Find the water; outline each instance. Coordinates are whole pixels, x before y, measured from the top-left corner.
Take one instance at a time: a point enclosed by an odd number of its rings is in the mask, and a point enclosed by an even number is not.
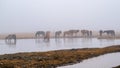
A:
[[[8,54],[22,52],[40,52],[47,51],[56,50],[65,49],[80,48],[100,48],[109,46],[113,45],[117,45],[120,44],[120,40],[118,39],[102,39],[90,38],[92,39],[88,38],[90,39],[84,38],[75,38],[71,39],[60,39],[54,40],[56,39],[50,39],[50,41],[48,42],[43,41],[42,39],[36,42],[35,39],[21,39],[17,40],[17,41],[16,45],[11,45],[5,44],[5,40],[0,40],[0,54]],[[72,65],[68,66],[62,67],[60,68],[110,68],[116,66],[120,64],[120,59],[117,59],[120,57],[120,53],[112,53],[114,54],[109,54],[95,58],[86,60],[81,63],[76,64],[71,66]]]
[[[56,39],[50,39],[50,41],[48,42],[44,42],[43,40],[39,40],[39,42],[36,42],[35,39],[21,39],[17,40],[17,41],[16,45],[9,45],[5,44],[5,41],[4,40],[0,40],[0,54],[8,54],[12,53],[25,52],[30,52],[43,51],[41,52],[46,51],[57,50],[64,49],[79,48],[98,48],[98,47],[100,48],[109,46],[114,45],[120,44],[120,40],[118,39],[112,40],[114,39],[109,40],[105,39],[100,39],[102,40],[94,38],[90,39],[82,38],[74,38],[72,39],[60,39],[54,40]]]
[[[57,68],[110,68],[120,65],[120,61],[119,56],[120,58],[120,53],[110,53],[112,54],[108,54],[94,58],[88,59],[89,60],[84,60],[83,62],[76,64],[67,66],[59,67]]]

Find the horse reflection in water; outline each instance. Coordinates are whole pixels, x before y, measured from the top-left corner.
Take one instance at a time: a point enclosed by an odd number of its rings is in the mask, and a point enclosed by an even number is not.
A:
[[[11,34],[9,35],[5,38],[5,40],[6,44],[13,45],[17,44],[16,43],[16,35],[15,34]]]
[[[40,40],[44,40],[41,42],[45,41],[49,41],[50,39],[50,31],[45,32],[43,31],[37,31],[35,35],[36,42],[39,43],[42,41]]]
[[[99,32],[100,36],[103,36],[103,33],[106,33],[107,35],[108,36],[115,37],[115,31],[113,30],[104,30],[106,31],[100,30]]]

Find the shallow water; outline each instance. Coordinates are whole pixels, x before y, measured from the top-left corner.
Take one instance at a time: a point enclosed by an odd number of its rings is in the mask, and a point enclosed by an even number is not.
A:
[[[5,40],[0,40],[0,54],[8,54],[12,53],[25,52],[36,52],[43,51],[41,52],[46,51],[56,50],[65,49],[80,48],[100,48],[109,46],[113,45],[117,45],[120,44],[120,40],[118,39],[102,39],[90,38],[92,39],[88,38],[90,39],[84,38],[75,38],[71,39],[50,39],[50,41],[48,42],[46,42],[41,39],[38,41],[37,39],[37,41],[34,39],[21,39],[17,40],[17,41],[16,45],[9,45],[5,43]],[[118,58],[120,57],[120,53],[112,53],[114,54],[109,54],[105,55],[95,58],[89,59],[77,64],[70,66],[72,65],[68,66],[62,67],[60,68],[110,68],[116,66],[120,64],[120,60]]]
[[[89,37],[89,39],[85,38],[74,38],[72,39],[60,39],[54,40],[56,39],[50,39],[50,41],[48,42],[43,41],[42,39],[36,42],[35,39],[21,39],[17,40],[17,41],[16,45],[9,45],[5,43],[5,40],[0,40],[0,54],[16,53],[21,52],[31,52],[42,51],[46,51],[57,50],[64,49],[79,48],[94,48],[98,47],[96,48],[100,47],[99,48],[103,47],[107,47],[108,46],[120,44],[120,40],[119,39],[113,40],[114,39],[108,40],[110,39],[106,40],[108,39],[98,39],[94,38],[90,39]]]
[[[120,53],[110,53],[112,54],[108,54],[97,57],[86,60],[85,60],[80,63],[72,65],[60,67],[57,68],[110,68],[120,65],[120,61],[119,56],[120,58]]]

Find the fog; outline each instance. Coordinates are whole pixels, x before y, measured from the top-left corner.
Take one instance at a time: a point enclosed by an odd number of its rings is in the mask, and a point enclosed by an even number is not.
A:
[[[53,31],[60,30],[79,29],[85,29],[98,30],[103,29],[107,30],[112,29],[120,31],[120,0],[0,0],[0,33],[17,32],[31,32],[41,30],[49,30]]]

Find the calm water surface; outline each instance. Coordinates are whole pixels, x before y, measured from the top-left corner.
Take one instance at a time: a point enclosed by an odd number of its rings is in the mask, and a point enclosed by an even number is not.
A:
[[[56,39],[58,40],[52,39],[48,42],[44,42],[42,39],[36,42],[35,39],[21,39],[17,40],[17,44],[15,45],[11,45],[5,44],[5,41],[4,40],[0,40],[0,54],[16,53],[21,52],[28,52],[43,51],[57,50],[64,49],[79,48],[94,48],[99,47],[99,48],[113,45],[120,44],[120,40],[118,39],[114,40],[112,40],[100,39],[102,40],[94,38],[93,39],[79,38],[76,38],[72,39]]]
[[[15,45],[11,45],[5,44],[5,41],[4,40],[0,40],[0,54],[8,54],[12,53],[25,52],[34,52],[43,51],[41,52],[46,51],[57,50],[64,49],[79,48],[100,48],[109,46],[114,45],[120,44],[120,40],[118,39],[113,40],[111,39],[112,40],[106,39],[98,39],[94,38],[90,39],[82,38],[76,38],[72,39],[60,39],[54,40],[56,39],[50,39],[50,41],[48,42],[44,42],[42,39],[38,41],[35,41],[35,39],[21,39],[17,40],[17,44]],[[61,68],[110,68],[116,66],[120,64],[120,61],[119,56],[120,58],[120,53],[112,53],[114,54],[109,54],[105,55],[95,58],[89,59],[77,64],[71,66],[70,64],[70,66],[60,67]]]
[[[83,62],[76,64],[67,66],[59,67],[57,68],[110,68],[120,65],[120,61],[119,56],[120,58],[120,53],[110,53],[112,54],[108,54],[101,56],[97,57],[86,60],[83,61]]]

